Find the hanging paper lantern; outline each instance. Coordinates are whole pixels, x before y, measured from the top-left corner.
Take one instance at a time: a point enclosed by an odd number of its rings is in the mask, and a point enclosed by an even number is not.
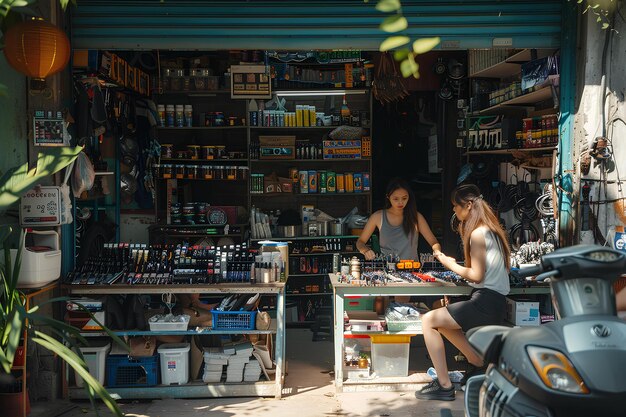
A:
[[[4,53],[8,62],[13,68],[29,77],[40,80],[60,71],[68,64],[70,55],[70,43],[65,33],[54,25],[41,19],[34,19],[14,25],[6,32],[4,38],[5,44]]]

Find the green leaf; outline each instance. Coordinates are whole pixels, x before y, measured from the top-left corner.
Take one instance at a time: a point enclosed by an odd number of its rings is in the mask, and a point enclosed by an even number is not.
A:
[[[399,0],[379,0],[376,6],[376,10],[383,12],[392,12],[396,11],[400,9],[401,5]]]
[[[0,84],[0,97],[7,97],[8,95],[8,90],[6,86],[2,84]]]
[[[418,64],[413,59],[412,55],[409,55],[405,60],[401,62],[400,67],[400,69],[404,77],[406,78],[412,75],[415,76],[419,68]]]
[[[55,173],[64,168],[74,161],[82,149],[82,147],[60,147],[56,148],[50,148],[43,153],[39,153],[36,168],[29,171],[27,163],[14,169],[10,175],[5,174],[0,183],[0,210],[8,208],[9,206],[18,201],[21,196],[31,189],[44,178]]]
[[[381,44],[379,48],[380,51],[383,52],[399,47],[406,44],[410,42],[410,38],[406,36],[393,36],[384,40]]]
[[[597,21],[598,23],[602,21],[600,20],[602,20],[600,16],[598,16]]]
[[[393,33],[398,32],[404,30],[408,27],[408,23],[405,17],[401,15],[395,15],[384,19],[380,26],[380,29],[388,33]]]
[[[580,4],[585,0],[577,0],[577,3]]]
[[[406,48],[402,48],[404,49],[397,50],[393,52],[395,61],[401,61],[407,58],[409,53],[409,50]]]
[[[610,27],[609,23],[606,23],[606,22],[602,24],[602,29],[605,30]]]
[[[6,340],[6,345],[3,341],[2,346],[7,346],[4,349],[9,368],[7,370],[7,363],[3,363],[3,367],[6,372],[9,373],[20,341],[24,324],[25,313],[23,307],[17,304],[16,308],[10,316],[10,320],[6,322],[5,337],[2,338]]]
[[[596,4],[591,7],[594,9],[598,9],[596,8],[600,7],[600,4]]]
[[[413,52],[416,54],[422,54],[427,52],[431,50],[435,47],[440,43],[440,37],[434,37],[430,38],[425,38],[419,39],[413,42]]]

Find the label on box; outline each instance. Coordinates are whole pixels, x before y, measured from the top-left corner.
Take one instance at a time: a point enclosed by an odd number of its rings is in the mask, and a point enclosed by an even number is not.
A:
[[[513,324],[519,326],[530,326],[539,325],[540,323],[539,302],[523,301],[518,301],[507,298],[507,320]]]
[[[61,220],[60,211],[61,198],[60,187],[54,186],[40,186],[32,189],[23,196],[20,201],[20,225],[25,226],[49,226],[60,225]]]

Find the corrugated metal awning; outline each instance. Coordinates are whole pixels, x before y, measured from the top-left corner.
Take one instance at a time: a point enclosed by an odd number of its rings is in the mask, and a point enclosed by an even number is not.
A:
[[[74,48],[125,49],[219,50],[230,49],[350,49],[375,50],[388,35],[379,29],[379,24],[386,15],[375,9],[376,0],[365,3],[361,0],[341,1],[326,0],[308,1],[263,1],[259,0],[239,1],[169,0],[134,0],[124,1],[80,0],[72,12],[72,44]],[[440,48],[460,49],[492,47],[493,38],[511,38],[513,48],[536,47],[559,47],[562,0],[467,0],[429,0],[406,0],[402,2],[403,12],[410,23],[406,33],[413,38],[439,35],[443,42]]]

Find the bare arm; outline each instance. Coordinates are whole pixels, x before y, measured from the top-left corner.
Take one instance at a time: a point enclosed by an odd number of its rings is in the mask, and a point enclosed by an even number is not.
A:
[[[475,229],[471,234],[470,243],[470,249],[471,267],[465,267],[458,264],[454,259],[443,254],[439,255],[437,258],[446,268],[458,274],[463,278],[471,282],[479,283],[484,279],[486,258],[486,244],[483,233],[479,229]]]
[[[441,246],[436,238],[433,233],[428,223],[421,213],[417,212],[418,225],[418,229],[421,234],[431,247],[435,256],[439,255],[441,252]]]
[[[357,241],[356,246],[359,252],[365,256],[365,259],[370,260],[374,259],[376,255],[374,251],[368,246],[367,247],[367,242],[376,229],[381,227],[382,215],[381,211],[377,211],[369,217],[368,221],[365,226],[363,230]]]

